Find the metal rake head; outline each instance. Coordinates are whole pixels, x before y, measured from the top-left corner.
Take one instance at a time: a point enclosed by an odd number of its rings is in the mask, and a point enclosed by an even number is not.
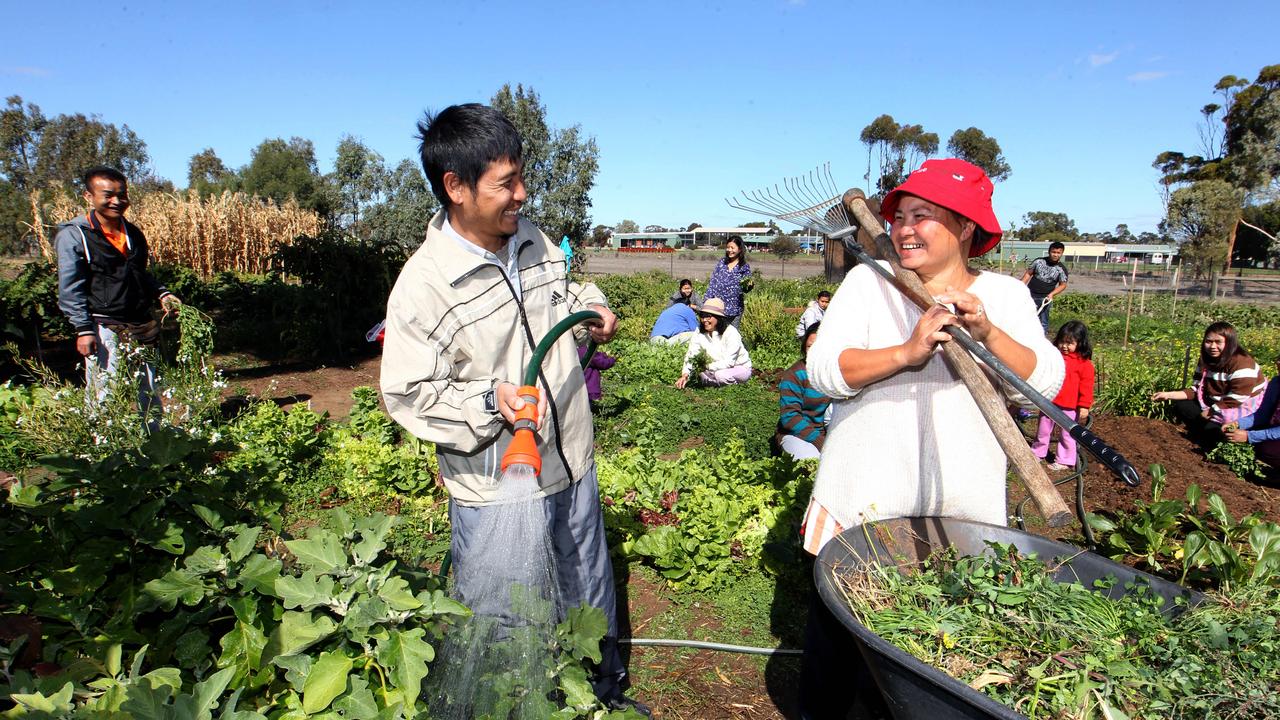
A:
[[[830,170],[830,163],[826,163],[804,175],[784,179],[781,187],[776,184],[770,188],[748,192],[743,190],[737,198],[726,198],[727,204],[731,207],[788,222],[802,227],[814,229],[831,236],[855,225],[843,203],[843,194],[833,180]]]

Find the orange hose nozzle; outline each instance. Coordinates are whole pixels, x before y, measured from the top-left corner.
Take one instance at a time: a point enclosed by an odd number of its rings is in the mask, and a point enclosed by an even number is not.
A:
[[[531,429],[519,429],[515,434],[502,459],[501,468],[505,472],[510,465],[523,464],[533,467],[535,475],[540,475],[541,467],[541,458],[536,443],[536,437]]]
[[[532,467],[536,476],[541,474],[541,458],[537,446],[536,431],[538,418],[539,390],[531,385],[518,388],[517,393],[525,403],[515,414],[515,434],[502,458],[501,469],[505,472],[510,465],[524,464]]]

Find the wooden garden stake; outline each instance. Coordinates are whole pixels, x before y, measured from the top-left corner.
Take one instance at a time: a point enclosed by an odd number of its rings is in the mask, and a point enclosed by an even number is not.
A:
[[[1127,300],[1126,307],[1126,318],[1123,339],[1123,347],[1127,349],[1129,340],[1130,320],[1131,319],[1133,287],[1128,283],[1126,278],[1122,275],[1122,282],[1124,282],[1126,287],[1126,296]]]

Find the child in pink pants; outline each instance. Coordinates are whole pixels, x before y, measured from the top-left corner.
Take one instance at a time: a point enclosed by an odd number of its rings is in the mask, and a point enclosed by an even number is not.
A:
[[[1066,372],[1062,387],[1052,402],[1069,416],[1082,424],[1087,420],[1093,400],[1095,369],[1091,359],[1092,351],[1087,328],[1082,322],[1073,320],[1066,323],[1059,329],[1054,342],[1064,356]],[[1068,433],[1059,431],[1060,435],[1054,461],[1048,468],[1057,472],[1075,467],[1077,456],[1077,442]],[[1038,436],[1032,447],[1034,455],[1045,460],[1055,427],[1052,421],[1042,414],[1039,421]]]

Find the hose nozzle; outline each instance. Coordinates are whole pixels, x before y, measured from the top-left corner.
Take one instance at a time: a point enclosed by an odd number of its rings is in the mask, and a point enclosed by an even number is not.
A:
[[[532,467],[535,475],[539,475],[541,470],[541,458],[537,446],[536,431],[538,418],[539,390],[534,386],[527,385],[517,388],[517,395],[526,403],[516,414],[514,426],[514,436],[502,458],[501,470],[505,472],[511,465],[523,464]]]

